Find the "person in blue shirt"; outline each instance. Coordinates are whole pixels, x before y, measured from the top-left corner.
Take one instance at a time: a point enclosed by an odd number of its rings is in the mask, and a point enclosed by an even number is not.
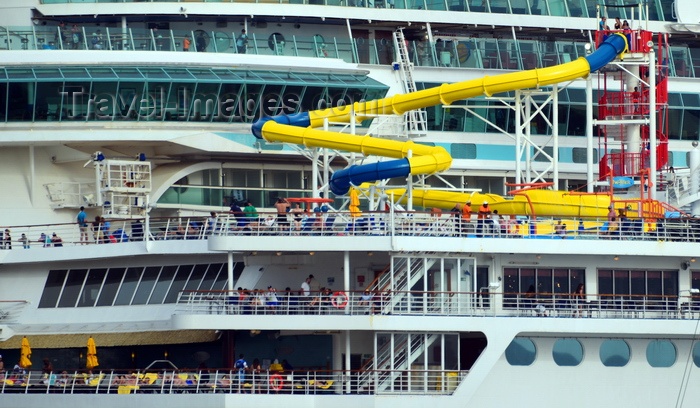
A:
[[[87,216],[82,205],[79,212],[76,217],[80,232],[80,244],[88,244],[89,241],[88,236],[88,224],[86,220]]]
[[[237,376],[239,384],[241,384],[245,382],[245,373],[248,369],[248,365],[245,359],[243,354],[240,354],[238,360],[236,361],[234,366],[237,371]]]
[[[245,54],[247,50],[248,38],[248,36],[245,29],[242,29],[240,34],[236,40],[236,43],[237,53],[241,54]]]

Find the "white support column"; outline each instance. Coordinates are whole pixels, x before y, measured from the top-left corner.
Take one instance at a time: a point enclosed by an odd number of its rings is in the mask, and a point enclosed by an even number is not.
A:
[[[393,375],[393,370],[395,370],[395,361],[396,357],[395,354],[396,348],[395,350],[396,345],[395,340],[395,333],[391,333],[390,338],[390,367],[389,365],[390,376]],[[408,341],[405,343],[409,345],[411,344],[410,332],[408,335]],[[389,386],[393,392],[393,380]],[[375,383],[375,393],[379,384],[380,383]],[[375,370],[379,369],[379,367],[375,365]]]
[[[656,188],[657,179],[656,174],[657,170],[656,166],[657,160],[657,143],[656,130],[657,126],[656,113],[656,57],[653,48],[649,51],[649,103],[650,107],[649,122],[649,137],[650,159],[649,168],[651,181],[655,184],[650,189],[650,199],[657,199]]]
[[[431,60],[433,64],[437,64],[437,57],[435,48],[435,44],[432,33],[432,29],[430,23],[426,21],[426,32],[428,36],[428,49],[431,56]]]
[[[594,154],[593,145],[594,147],[593,138],[594,137],[593,130],[594,122],[593,115],[593,101],[592,80],[592,76],[589,74],[586,79],[586,91],[585,95],[586,105],[586,140],[587,170],[586,174],[587,188],[588,193],[594,193]]]
[[[558,161],[558,138],[559,134],[558,115],[558,85],[554,83],[552,90],[552,126],[553,148],[553,181],[554,185],[553,188],[558,191],[559,188]]]
[[[233,291],[234,287],[233,260],[233,254],[231,251],[227,252],[227,267],[228,281],[227,288],[229,291]]]
[[[373,338],[373,362],[372,366],[374,370],[372,374],[372,380],[375,385],[376,385],[378,380],[377,370],[378,360],[379,362],[378,355],[378,334],[379,333],[375,332]]]
[[[412,176],[409,172],[409,174],[407,177],[407,211],[413,211],[413,181]],[[408,150],[407,153],[406,158],[411,160],[412,156],[412,150]]]
[[[150,252],[151,247],[150,232],[150,194],[147,194],[145,198],[145,210],[144,208],[145,213],[144,232],[144,239],[147,252]]]
[[[343,289],[345,293],[350,293],[351,300],[352,298],[350,291],[352,290],[350,283],[350,260],[349,251],[344,251],[343,268]],[[345,314],[350,314],[351,307],[344,307]]]
[[[346,18],[346,27],[348,31],[348,38],[352,46],[352,51],[353,57],[357,59],[356,63],[359,63],[359,56],[356,49],[356,45],[354,40],[353,37],[351,25],[348,18],[347,20]]]
[[[322,173],[323,180],[323,184],[324,188],[322,192],[324,198],[329,198],[329,171],[330,173],[328,148],[322,148],[323,156],[323,175]]]
[[[122,16],[121,21],[122,40],[121,43],[122,49],[126,49],[128,46],[128,29],[126,16]]]
[[[34,145],[29,145],[29,169],[30,177],[29,190],[29,194],[30,202],[33,206],[34,202],[34,198],[35,170],[35,156]]]
[[[700,151],[697,146],[697,142],[693,142],[693,149],[688,152],[688,163],[690,170],[690,177],[689,188],[691,196],[695,196],[700,190],[700,174],[699,170],[700,162]],[[694,216],[700,215],[700,200],[697,200],[691,203],[691,214]]]
[[[319,166],[318,166],[320,154],[318,148],[313,148],[312,153],[312,183],[313,183],[311,187],[312,191],[312,197],[316,198],[319,197],[319,190],[318,186],[319,174]],[[315,206],[318,204],[312,204]]]
[[[429,308],[428,304],[429,300],[428,292],[430,289],[428,286],[428,281],[427,277],[428,273],[427,263],[427,259],[424,258],[422,261],[423,273],[424,277],[423,282],[423,313],[427,315]],[[410,272],[412,268],[410,264],[411,263],[407,263],[408,268],[407,269],[407,281],[411,280],[410,279]]]
[[[529,124],[525,128],[525,141],[524,145],[525,149],[526,169],[526,173],[525,182],[528,183],[532,182],[532,151],[531,146],[532,142],[531,135],[531,129],[529,125],[531,118],[531,103],[532,105],[531,95],[528,94],[525,98],[524,102],[525,112],[525,118],[523,122],[525,124]]]
[[[446,301],[446,294],[445,292],[447,287],[446,282],[445,269],[445,265],[444,258],[440,258],[440,297],[441,305],[445,305]],[[423,279],[427,281],[428,274],[427,269]]]
[[[515,95],[515,105],[516,109],[515,111],[516,129],[515,164],[515,183],[520,185],[521,181],[521,162],[522,156],[521,152],[522,144],[522,136],[523,138],[522,129],[522,94],[520,90],[516,90]]]
[[[345,385],[345,394],[351,394],[352,390],[351,372],[350,368],[351,362],[351,333],[348,329],[345,332],[345,376],[346,380]]]
[[[336,333],[331,335],[332,341],[332,368],[335,372],[339,372],[342,368],[343,361],[343,354],[347,354],[345,352],[345,341],[346,335],[340,333]],[[335,392],[342,394],[343,392],[342,386],[334,387]]]

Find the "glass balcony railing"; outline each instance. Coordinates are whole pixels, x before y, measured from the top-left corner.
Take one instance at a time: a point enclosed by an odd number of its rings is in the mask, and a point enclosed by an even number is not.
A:
[[[193,31],[175,30],[103,28],[97,27],[28,27],[0,28],[0,50],[48,50],[119,51],[158,51],[200,53],[215,53],[305,57],[312,58],[336,58],[351,63],[390,65],[397,59],[394,41],[383,39],[373,39],[357,36],[350,39],[346,37],[301,36],[276,33],[266,37],[251,33],[245,46],[237,46],[237,33],[233,32],[197,30]],[[460,37],[436,37],[434,42],[423,40],[407,41],[409,59],[416,66],[516,70],[539,68],[569,62],[585,55],[585,40],[540,41],[528,39],[474,38]],[[700,59],[700,49],[683,46],[672,46],[669,63],[671,76],[695,78],[697,70],[693,68]]]
[[[373,8],[444,11],[472,12],[571,17],[596,18],[597,6],[604,10],[607,3],[603,0],[444,0],[41,0],[41,4],[92,3],[142,3],[146,2],[157,3],[167,2],[176,3],[186,2],[217,3],[264,3],[297,4]],[[667,10],[673,9],[672,0],[649,0],[648,5],[648,19],[653,20],[677,21]],[[634,5],[627,7],[622,7],[615,5],[610,9],[603,12],[624,19],[638,18],[642,13],[642,19],[646,19],[647,8],[640,9]]]

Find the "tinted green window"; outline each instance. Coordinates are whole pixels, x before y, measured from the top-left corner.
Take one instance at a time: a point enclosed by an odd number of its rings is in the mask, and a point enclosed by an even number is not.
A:
[[[623,367],[630,361],[630,349],[628,344],[622,340],[605,340],[601,345],[599,353],[600,359],[603,365],[610,367]]]
[[[536,349],[534,343],[529,338],[515,338],[506,349],[505,354],[507,360],[510,365],[519,366],[529,366],[534,362],[536,355]]]

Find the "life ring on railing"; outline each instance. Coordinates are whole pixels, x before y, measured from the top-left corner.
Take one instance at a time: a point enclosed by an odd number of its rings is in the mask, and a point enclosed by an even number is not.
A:
[[[270,388],[275,391],[281,391],[284,385],[284,380],[282,376],[282,375],[275,373],[270,376],[269,380]]]
[[[334,293],[333,294],[331,298],[331,304],[336,308],[341,309],[345,308],[349,301],[348,295],[344,292],[338,291]]]

